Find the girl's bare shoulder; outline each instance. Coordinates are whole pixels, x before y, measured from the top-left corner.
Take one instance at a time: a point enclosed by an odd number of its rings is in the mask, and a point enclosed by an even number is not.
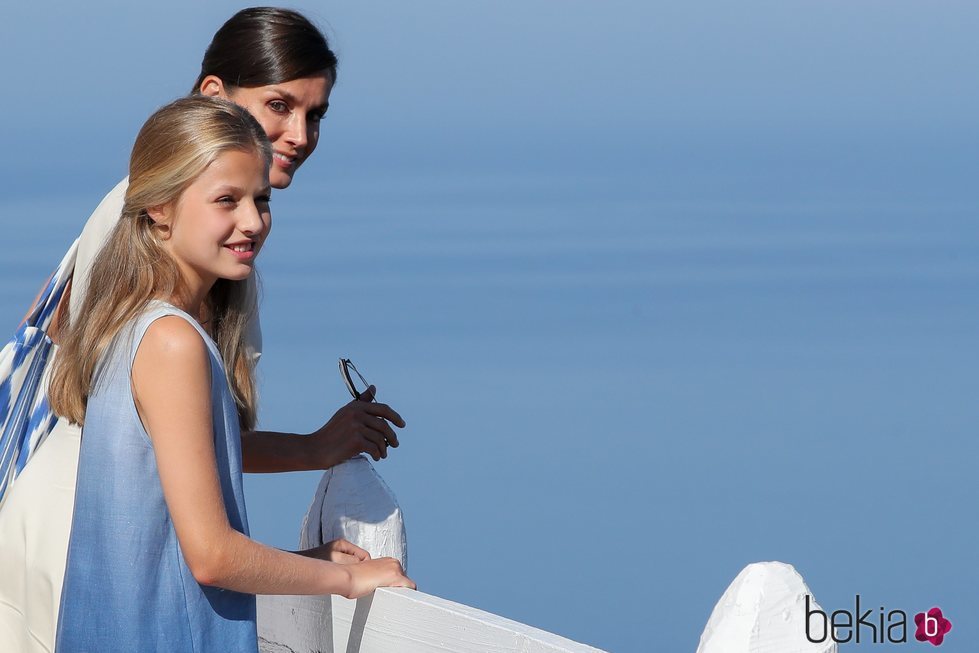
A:
[[[151,364],[155,368],[159,365],[164,367],[199,366],[203,367],[207,365],[207,348],[203,339],[197,329],[181,316],[175,315],[167,315],[154,320],[148,327],[139,345],[136,355],[136,364],[143,362]]]

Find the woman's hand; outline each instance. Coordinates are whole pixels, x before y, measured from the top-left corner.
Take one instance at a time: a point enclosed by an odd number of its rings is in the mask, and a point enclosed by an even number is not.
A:
[[[354,564],[372,559],[369,552],[359,547],[344,539],[336,539],[318,547],[313,548],[297,552],[303,555],[317,559],[326,560],[341,564]]]
[[[266,431],[248,431],[242,433],[243,466],[245,471],[253,473],[328,469],[361,453],[367,453],[376,461],[386,457],[388,446],[396,447],[400,444],[391,424],[401,428],[406,424],[399,414],[385,404],[374,403],[375,387],[371,385],[362,395],[361,399],[352,401],[340,408],[326,424],[316,431],[307,435]]]
[[[349,565],[345,567],[351,573],[351,585],[350,590],[346,597],[352,599],[360,598],[372,592],[378,587],[406,587],[412,589],[417,589],[416,584],[405,575],[400,562],[393,558],[380,558]]]
[[[387,457],[387,446],[398,447],[399,443],[391,424],[403,428],[406,424],[399,414],[385,404],[372,402],[377,390],[372,384],[362,395],[361,399],[353,400],[339,409],[327,423],[308,437],[313,439],[309,445],[318,452],[317,457],[325,463],[323,467],[330,467],[361,453],[366,453],[376,461]]]

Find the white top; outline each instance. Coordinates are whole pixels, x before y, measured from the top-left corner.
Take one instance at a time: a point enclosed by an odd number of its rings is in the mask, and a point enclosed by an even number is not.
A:
[[[73,277],[69,308],[70,314],[77,314],[87,293],[89,275],[94,260],[118,222],[123,209],[128,182],[128,176],[122,180],[106,195],[87,221],[80,236]],[[257,363],[262,351],[262,337],[259,319],[256,312],[246,330],[246,345],[252,353],[252,360]],[[247,280],[253,291],[257,291],[254,273]]]

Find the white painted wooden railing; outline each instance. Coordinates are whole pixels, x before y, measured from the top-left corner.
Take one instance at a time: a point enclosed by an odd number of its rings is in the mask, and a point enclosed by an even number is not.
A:
[[[381,588],[368,597],[353,601],[337,596],[258,596],[258,628],[261,653],[426,653],[434,651],[453,651],[459,653],[602,653],[596,649],[508,619],[424,593],[405,589]],[[407,564],[407,546],[402,513],[395,496],[365,457],[359,456],[335,466],[323,474],[301,528],[300,543],[303,549],[342,537],[368,550],[373,557],[393,557]]]
[[[598,649],[458,603],[407,589],[381,588],[369,596],[355,601],[336,596],[258,596],[258,627],[261,653],[428,653],[438,651],[466,653],[601,653]],[[778,562],[748,564],[724,592],[707,622],[696,653],[838,653],[834,642],[813,643],[806,639],[804,603],[807,597],[818,610],[805,581],[791,565]],[[308,548],[341,536],[368,550],[375,557],[392,556],[406,563],[406,540],[401,510],[395,497],[366,458],[356,457],[325,472],[302,526],[301,543]]]
[[[382,588],[367,597],[354,601],[335,596],[260,596],[258,600],[258,618],[261,653],[428,653],[437,651],[464,653],[601,653],[598,649],[470,607],[416,591],[398,588]]]
[[[403,589],[381,588],[372,595],[356,601],[330,596],[258,596],[260,653],[428,653],[441,650],[462,653],[600,653],[597,649],[499,616],[419,592]],[[837,645],[831,641],[818,644],[806,641],[804,627],[805,612],[799,603],[811,592],[794,567],[777,561],[747,565],[721,596],[702,634],[696,653],[837,653]]]

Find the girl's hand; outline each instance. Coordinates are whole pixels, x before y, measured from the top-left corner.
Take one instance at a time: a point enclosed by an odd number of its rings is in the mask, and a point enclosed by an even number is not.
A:
[[[372,402],[377,389],[372,384],[361,398],[353,400],[339,409],[327,423],[308,437],[315,439],[311,444],[327,469],[360,453],[366,453],[376,461],[387,457],[387,446],[396,447],[400,445],[391,424],[403,428],[406,424],[399,414],[385,404]]]
[[[349,565],[345,567],[350,573],[351,579],[351,586],[346,598],[355,599],[366,595],[372,592],[378,587],[406,587],[412,589],[417,589],[416,584],[406,576],[399,561],[393,558],[380,558]]]
[[[200,584],[253,594],[337,594],[361,596],[382,585],[415,586],[405,577],[399,563],[393,559],[370,560],[366,551],[339,539],[302,556],[258,544],[230,526],[218,470],[211,400],[211,363],[205,342],[194,327],[180,316],[172,315],[159,318],[148,327],[134,359],[131,380],[136,408],[150,438],[167,507],[188,569]],[[333,562],[312,559],[321,556]]]
[[[354,564],[372,559],[369,552],[359,547],[344,539],[337,539],[321,546],[297,552],[305,556],[342,564]]]

